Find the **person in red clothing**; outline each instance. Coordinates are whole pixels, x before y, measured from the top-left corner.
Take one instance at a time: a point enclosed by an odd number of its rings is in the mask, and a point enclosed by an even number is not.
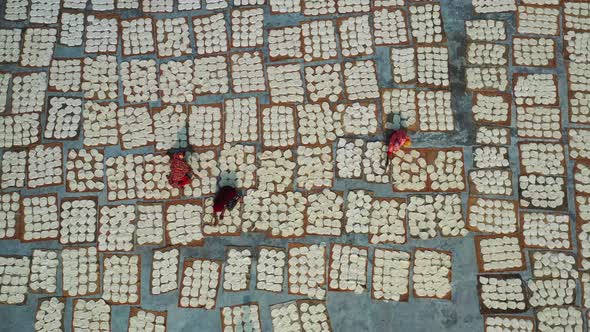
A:
[[[213,206],[216,217],[219,213],[219,219],[223,221],[224,213],[226,209],[230,211],[236,206],[238,202],[241,198],[241,194],[239,192],[235,187],[229,186],[222,186],[216,194]]]
[[[385,169],[387,169],[389,163],[393,157],[393,155],[397,152],[403,147],[409,147],[411,144],[411,139],[407,133],[404,129],[400,129],[395,131],[391,134],[389,138],[387,154],[387,158],[385,166]]]
[[[170,164],[171,170],[168,179],[171,186],[175,188],[181,188],[189,184],[192,180],[192,170],[190,166],[186,160],[186,151],[179,151],[168,154],[170,155]]]

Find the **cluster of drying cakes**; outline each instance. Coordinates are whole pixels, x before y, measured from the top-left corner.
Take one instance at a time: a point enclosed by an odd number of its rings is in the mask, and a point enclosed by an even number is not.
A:
[[[179,306],[186,308],[198,308],[213,309],[216,303],[217,291],[220,281],[220,274],[221,267],[220,262],[208,260],[195,259],[191,261],[185,261],[181,282]]]
[[[250,274],[250,270],[252,263],[252,252],[248,249],[234,248],[230,248],[227,252],[226,264],[224,270],[223,281],[223,289],[227,291],[240,291],[248,289]]]
[[[590,60],[587,51],[587,40],[590,29],[590,18],[588,14],[589,3],[563,3],[563,28],[564,58],[568,60],[566,65],[568,94],[558,96],[568,99],[569,110],[568,114],[562,113],[562,117],[569,116],[572,124],[581,125],[588,125],[587,113],[589,109],[587,101],[588,97],[588,78]],[[577,249],[578,259],[576,267],[582,271],[588,271],[588,256],[586,252],[590,242],[589,234],[590,220],[587,213],[588,201],[588,189],[587,184],[588,170],[584,149],[579,144],[586,132],[582,129],[569,131],[568,140],[570,148],[569,157],[576,162],[573,172],[574,182],[574,198],[577,215],[577,221],[568,220],[567,225],[572,228],[567,230],[568,237],[564,237],[566,230],[565,219],[570,217],[566,215],[554,215],[553,221],[546,217],[547,227],[551,223],[553,227],[552,235],[557,230],[562,233],[556,243],[563,245],[570,249],[576,249],[573,243],[577,240]],[[539,328],[545,331],[561,327],[581,330],[584,324],[584,320],[588,321],[588,317],[584,312],[573,306],[579,304],[580,298],[571,299],[570,288],[566,288],[561,285],[557,285],[560,292],[556,294],[552,293],[549,302],[572,304],[559,308],[551,307],[540,311],[539,320]],[[579,278],[571,280],[579,280],[583,289],[581,302],[584,309],[588,304],[588,272],[583,272]],[[571,233],[576,235],[576,239],[568,238]],[[572,176],[568,170],[567,175]],[[559,12],[555,16],[560,17]],[[570,205],[569,211],[573,210]]]
[[[581,331],[587,314],[576,306],[589,306],[590,270],[590,149],[586,148],[590,118],[590,4],[577,0],[472,0],[464,25],[465,87],[472,102],[471,114],[455,114],[469,99],[454,101],[450,90],[457,88],[457,48],[448,49],[444,17],[451,15],[440,1],[366,0],[90,0],[63,0],[8,0],[0,15],[11,23],[0,30],[0,97],[0,238],[33,243],[29,256],[0,256],[0,304],[27,304],[28,293],[55,296],[39,299],[33,326],[39,331],[63,329],[71,305],[73,330],[109,331],[111,327],[111,305],[141,305],[144,282],[153,296],[174,294],[179,308],[218,309],[222,331],[259,331],[270,323],[275,331],[332,331],[326,300],[331,292],[348,292],[380,302],[405,302],[414,299],[453,300],[456,282],[464,281],[462,259],[450,244],[462,242],[469,231],[476,233],[473,260],[484,331]],[[193,148],[188,161],[195,172],[190,184],[182,189],[169,187],[169,148]],[[386,168],[387,143],[377,139],[398,128],[427,133],[426,140],[416,136],[419,147],[399,151]],[[213,218],[213,195],[218,186],[234,184],[248,193],[222,221]],[[227,306],[226,293],[255,291],[311,298],[262,307],[255,302]],[[129,316],[129,331],[166,331],[167,313],[132,307]],[[218,248],[214,236],[235,236],[250,232],[265,233],[271,246]],[[184,247],[215,247],[208,258],[187,257]],[[58,241],[62,248],[43,248],[40,241]],[[284,20],[278,14],[302,15],[300,20]],[[448,148],[465,140],[472,148]],[[284,239],[307,237],[298,243],[285,244]],[[350,236],[351,241],[331,242],[341,235]],[[272,322],[261,321],[268,310]],[[404,248],[408,240],[415,250]],[[147,281],[141,270],[149,269]],[[119,16],[117,10],[132,10]]]
[[[585,307],[585,300],[577,298],[576,289],[587,280],[582,273],[588,269],[590,219],[587,180],[590,174],[582,142],[587,133],[584,127],[563,131],[564,121],[570,120],[572,124],[583,126],[588,124],[588,84],[579,82],[588,76],[587,37],[590,30],[589,3],[575,1],[531,0],[519,1],[509,0],[487,1],[472,0],[473,8],[476,14],[486,14],[485,18],[467,20],[465,24],[468,46],[466,84],[473,97],[473,119],[476,125],[476,144],[473,148],[473,168],[469,174],[470,183],[467,228],[472,231],[485,234],[476,236],[475,245],[478,268],[478,289],[481,312],[484,316],[485,331],[552,331],[561,330],[582,331],[583,312],[577,307]],[[558,71],[560,60],[565,60],[565,76]],[[514,22],[503,15],[509,15],[515,19],[514,31],[508,29]],[[558,50],[558,43],[564,43],[564,53]],[[578,219],[572,221],[574,210]],[[565,94],[560,86],[568,88]]]

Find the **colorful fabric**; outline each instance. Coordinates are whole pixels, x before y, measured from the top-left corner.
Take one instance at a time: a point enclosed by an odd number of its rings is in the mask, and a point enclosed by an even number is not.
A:
[[[191,175],[191,168],[187,163],[185,159],[184,152],[180,152],[172,155],[171,160],[171,169],[170,174],[168,178],[169,182],[172,187],[179,188],[183,187],[191,182],[190,173]]]

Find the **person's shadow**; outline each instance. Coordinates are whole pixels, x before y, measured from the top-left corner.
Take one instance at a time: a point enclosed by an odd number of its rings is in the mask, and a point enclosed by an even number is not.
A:
[[[233,170],[230,170],[226,171],[222,171],[217,178],[217,185],[218,189],[219,189],[225,186],[229,186],[231,187],[238,188],[237,179],[237,175],[235,171]]]
[[[192,146],[189,141],[188,130],[186,125],[180,129],[177,133],[177,137],[176,142],[173,147],[167,150],[167,155],[171,156],[179,152],[192,153],[194,150]]]

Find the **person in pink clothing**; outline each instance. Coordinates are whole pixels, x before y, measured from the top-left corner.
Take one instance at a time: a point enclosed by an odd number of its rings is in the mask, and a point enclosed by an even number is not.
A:
[[[409,147],[411,144],[411,139],[407,133],[404,129],[400,129],[395,131],[390,135],[388,145],[387,154],[387,158],[385,166],[386,170],[389,164],[389,163],[393,157],[393,155],[397,152],[403,147]]]

